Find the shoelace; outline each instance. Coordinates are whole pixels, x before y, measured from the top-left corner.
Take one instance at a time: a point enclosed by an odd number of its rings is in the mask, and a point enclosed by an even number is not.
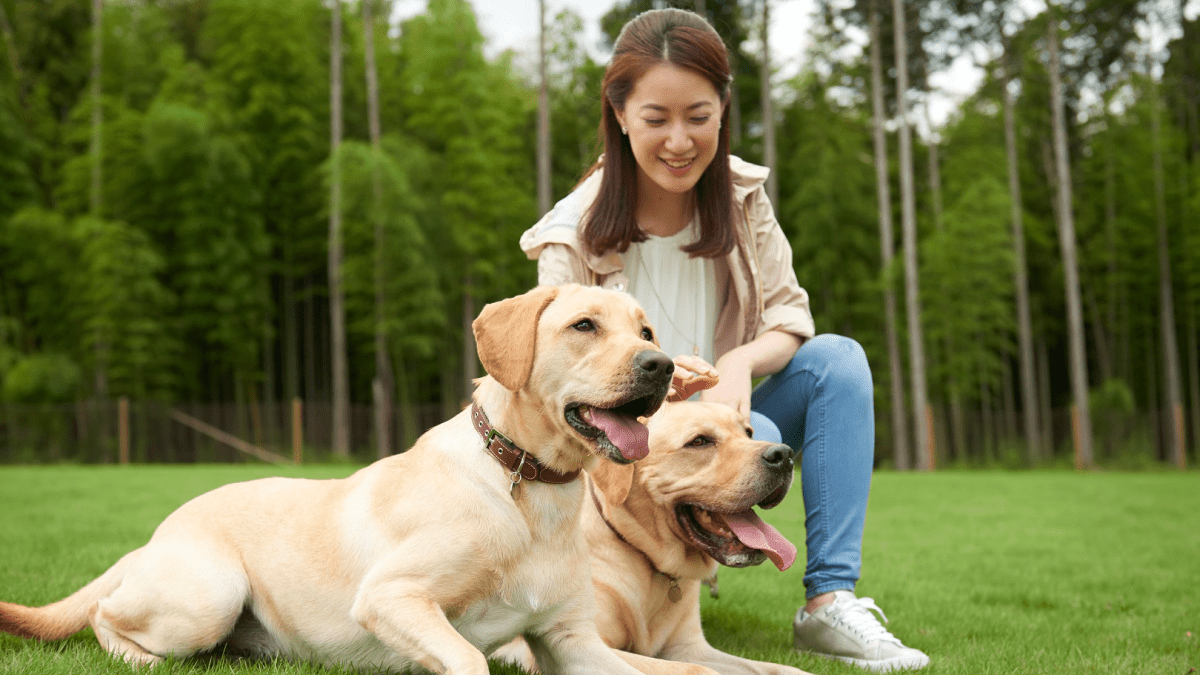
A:
[[[877,612],[884,622],[888,620],[882,609],[877,606],[872,598],[865,597],[845,601],[847,608],[837,617],[836,622],[845,625],[868,641],[878,640],[892,642],[898,645],[902,644],[899,639],[886,630],[877,618],[872,615],[871,611]]]

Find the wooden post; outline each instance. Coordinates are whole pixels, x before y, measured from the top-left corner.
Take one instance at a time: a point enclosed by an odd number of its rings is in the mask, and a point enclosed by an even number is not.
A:
[[[927,447],[926,449],[928,460],[927,470],[934,470],[936,467],[936,439],[934,425],[934,419],[931,405],[926,404],[925,409],[925,422],[927,430],[926,436],[927,440]]]
[[[1173,439],[1176,446],[1172,449],[1177,468],[1183,471],[1186,467],[1186,452],[1184,440],[1186,436],[1183,415],[1182,405],[1178,403],[1174,405],[1173,414],[1173,421],[1176,432]]]
[[[1080,420],[1079,409],[1074,403],[1071,407],[1071,415],[1072,433],[1074,448],[1075,469],[1080,470],[1084,468],[1084,462],[1083,453],[1080,435]]]
[[[125,396],[121,396],[118,400],[118,428],[119,460],[120,464],[125,465],[129,464],[130,460],[130,435],[129,412],[129,399]]]
[[[302,439],[303,435],[302,422],[302,402],[299,397],[295,397],[292,402],[292,459],[295,464],[300,464],[302,460]]]

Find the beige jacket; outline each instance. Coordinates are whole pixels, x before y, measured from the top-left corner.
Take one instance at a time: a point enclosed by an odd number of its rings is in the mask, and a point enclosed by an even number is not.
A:
[[[735,203],[741,205],[742,218],[736,248],[724,257],[716,260],[718,294],[723,295],[714,336],[714,359],[770,330],[780,330],[806,339],[814,336],[814,325],[807,292],[799,286],[792,265],[792,249],[775,216],[764,188],[769,169],[729,156]],[[624,290],[628,283],[621,254],[615,251],[597,257],[583,249],[578,240],[577,231],[583,216],[598,194],[602,168],[598,169],[521,236],[520,245],[529,257],[538,261],[539,285],[574,283]]]

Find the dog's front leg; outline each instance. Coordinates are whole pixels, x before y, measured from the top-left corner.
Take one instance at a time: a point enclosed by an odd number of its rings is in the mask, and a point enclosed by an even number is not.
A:
[[[786,665],[756,661],[739,657],[720,651],[703,641],[687,644],[676,644],[665,649],[662,656],[667,659],[686,662],[706,666],[724,675],[812,675],[811,673]]]
[[[394,579],[362,586],[353,606],[351,617],[385,645],[406,659],[411,659],[432,672],[448,675],[488,675],[488,665],[485,656],[468,641],[451,625],[442,608],[421,585],[407,579]]]
[[[636,675],[639,671],[629,665],[601,640],[592,623],[585,623],[570,629],[559,627],[544,634],[525,636],[542,675],[599,675],[603,674]]]

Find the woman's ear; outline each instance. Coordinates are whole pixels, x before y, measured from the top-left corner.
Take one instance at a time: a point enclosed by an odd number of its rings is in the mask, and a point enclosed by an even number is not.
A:
[[[618,124],[622,129],[626,129],[627,127],[623,112],[619,110],[613,105],[613,110],[614,116],[618,122]]]

